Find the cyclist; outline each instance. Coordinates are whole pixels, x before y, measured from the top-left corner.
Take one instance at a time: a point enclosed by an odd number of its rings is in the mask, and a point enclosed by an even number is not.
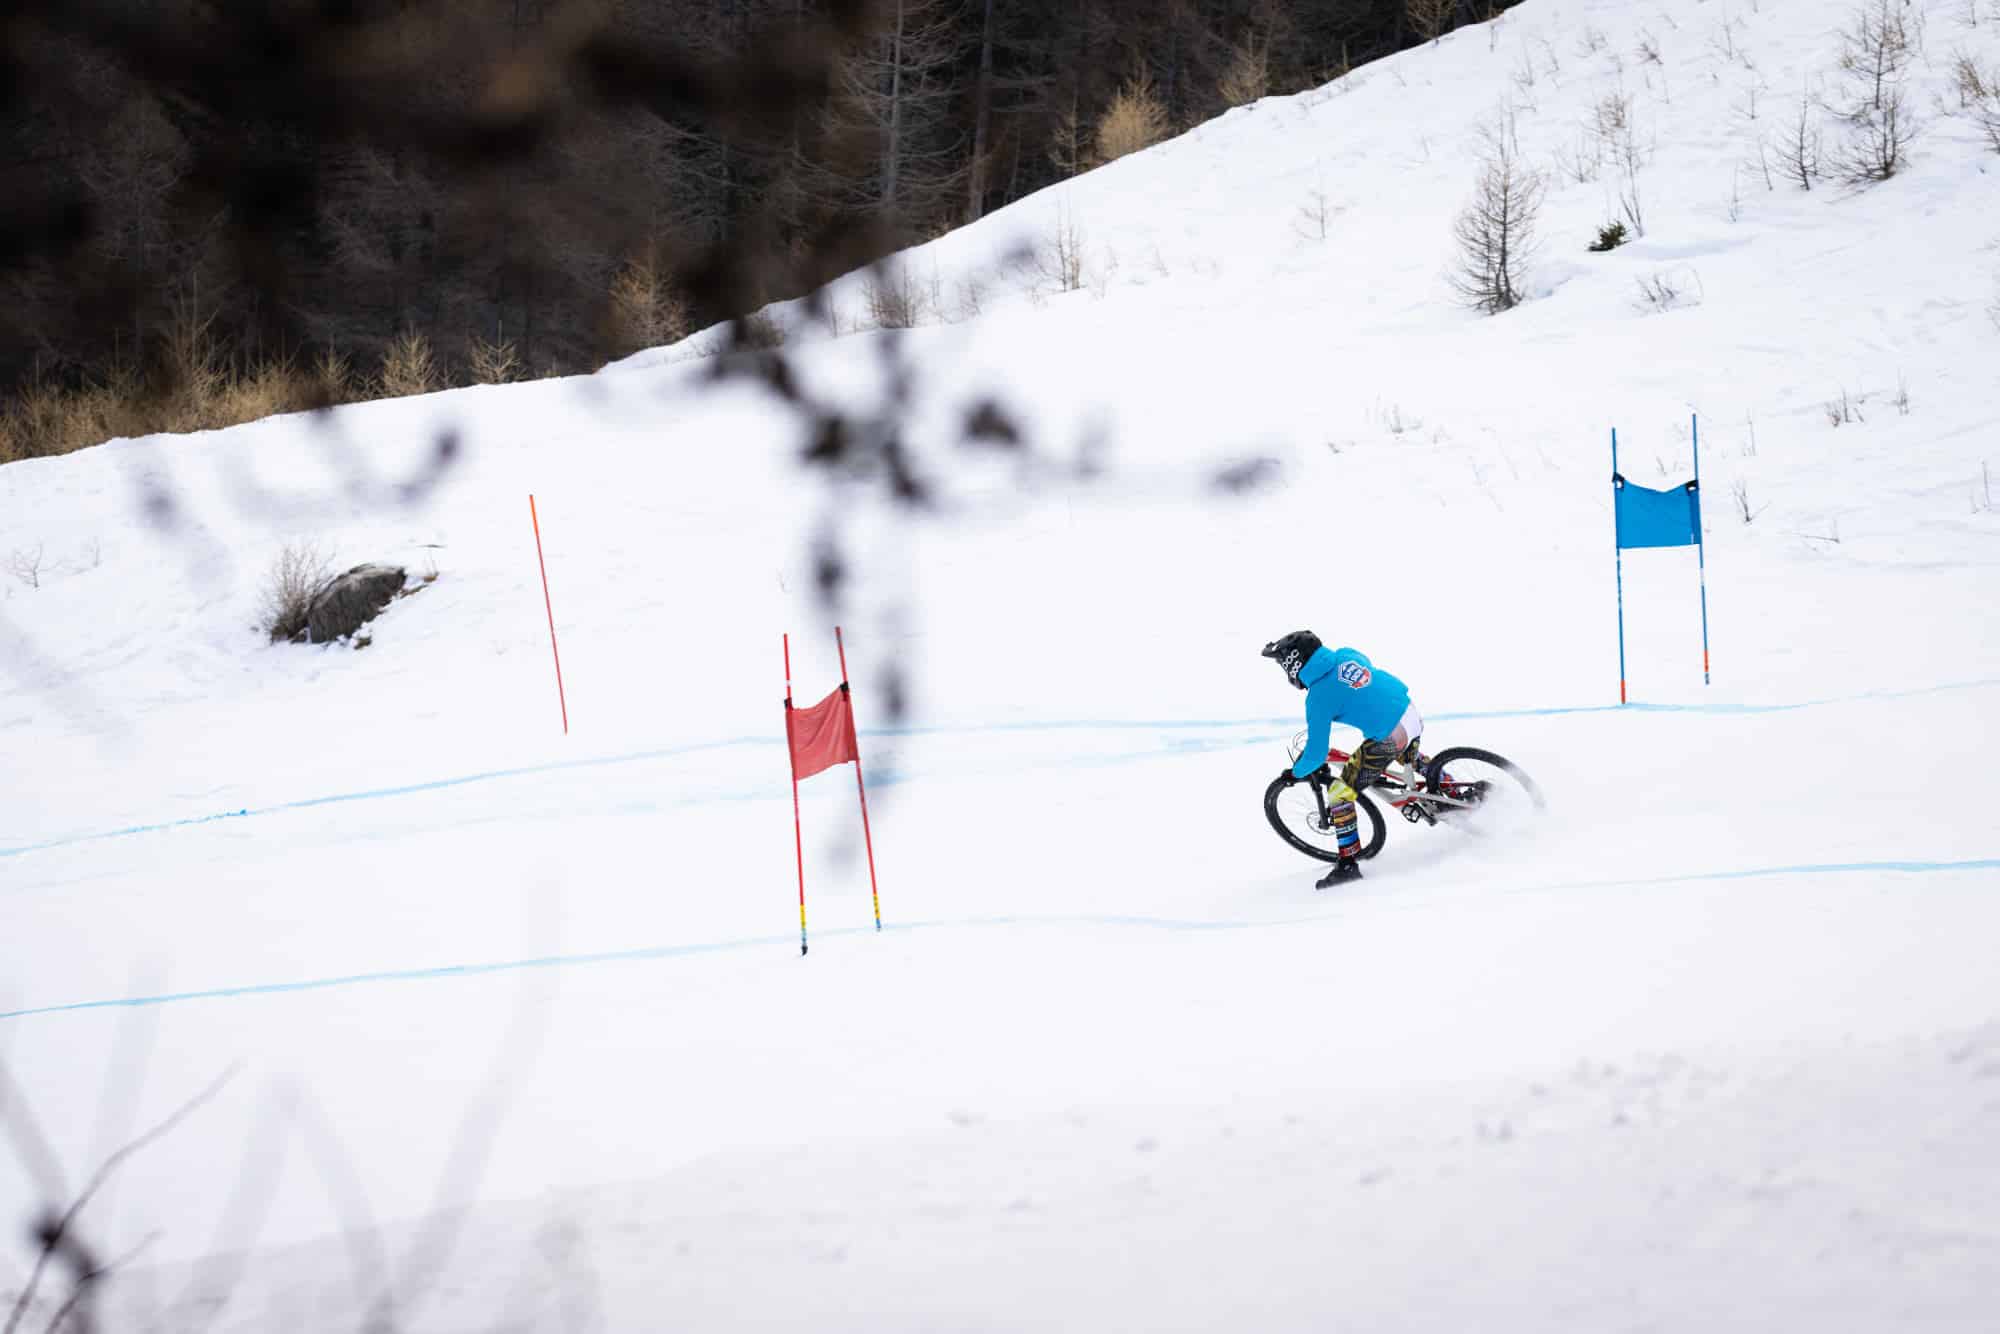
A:
[[[1354,803],[1356,796],[1397,760],[1420,763],[1418,748],[1423,724],[1404,681],[1376,667],[1366,655],[1348,646],[1329,650],[1313,632],[1300,630],[1265,645],[1262,656],[1276,660],[1294,687],[1306,692],[1307,739],[1295,764],[1280,775],[1287,784],[1318,777],[1327,784],[1330,821],[1336,835],[1340,860],[1315,886],[1320,889],[1360,878],[1358,817]],[[1333,723],[1339,722],[1357,729],[1364,738],[1336,777],[1327,767]]]

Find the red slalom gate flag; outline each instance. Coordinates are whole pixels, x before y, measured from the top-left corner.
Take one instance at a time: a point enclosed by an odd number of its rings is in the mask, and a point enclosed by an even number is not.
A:
[[[844,682],[819,703],[808,708],[794,708],[787,711],[788,739],[795,780],[804,780],[842,763],[860,761],[849,688]]]
[[[850,761],[855,765],[857,790],[867,852],[876,929],[882,930],[880,901],[866,795],[845,656],[844,637],[836,625],[835,635],[840,657],[842,683],[818,704],[800,710],[793,702],[788,633],[783,638],[786,684],[785,702],[787,741],[792,778],[802,957],[808,950],[802,827],[798,791],[798,782]]]

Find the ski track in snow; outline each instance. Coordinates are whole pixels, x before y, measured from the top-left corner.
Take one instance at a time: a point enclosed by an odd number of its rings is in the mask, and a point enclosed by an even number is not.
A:
[[[628,950],[450,965],[77,1002],[0,1012],[0,1021],[100,1009],[151,1007],[189,1001],[268,996],[376,984],[448,980],[500,973],[661,960],[748,950],[789,947],[794,938],[788,934],[719,941],[645,947]],[[1658,877],[1507,886],[1495,892],[1508,894],[1651,887],[1702,882],[1797,876],[1954,873],[2000,870],[2000,857],[1953,861],[1892,861],[1818,864],[1711,870]],[[881,932],[904,934],[926,931],[1060,926],[1067,927],[1128,928],[1168,932],[1213,932],[1320,926],[1339,919],[1322,915],[1270,920],[1191,920],[1124,915],[1077,914],[945,919],[883,924]],[[868,927],[824,928],[817,935],[830,938],[873,934]]]
[[[745,747],[780,747],[779,735],[722,739],[613,755],[501,769],[394,786],[312,797],[269,805],[65,836],[55,839],[0,848],[1,858],[241,819],[254,819],[338,804],[386,800],[499,781],[664,760]],[[2000,687],[1999,678],[1783,703],[1723,703],[1709,704],[1635,703],[1438,713],[1426,716],[1428,722],[1487,721],[1617,713],[1741,716],[1792,712],[1830,706],[1925,697],[1952,692]],[[861,729],[864,738],[1048,733],[1067,731],[1144,731],[1215,732],[1278,727],[1296,730],[1298,719],[1271,717],[1229,720],[1051,720],[953,726],[920,726]],[[1072,753],[1056,761],[1070,767],[1120,764],[1158,757],[1157,748],[1116,754]],[[708,794],[648,808],[654,810],[772,798],[769,791],[758,789]],[[1176,749],[1215,749],[1268,743],[1273,737],[1262,733],[1250,737],[1203,738],[1177,743]],[[884,788],[914,781],[917,776],[892,770],[877,775],[871,783]]]

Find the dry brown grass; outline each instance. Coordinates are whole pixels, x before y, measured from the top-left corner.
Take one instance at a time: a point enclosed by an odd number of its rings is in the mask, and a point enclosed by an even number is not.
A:
[[[912,275],[907,264],[888,260],[878,266],[869,276],[866,291],[867,317],[874,328],[889,330],[916,328],[934,315],[936,302]]]
[[[760,310],[736,322],[737,339],[742,346],[757,351],[773,351],[784,347],[788,341],[787,328],[768,312]]]
[[[290,357],[247,363],[225,355],[213,332],[214,314],[204,309],[192,284],[175,303],[172,322],[157,345],[146,375],[128,367],[114,368],[101,378],[80,383],[61,383],[44,378],[28,381],[0,400],[0,462],[64,454],[116,438],[219,429],[275,415],[318,408],[349,400],[353,395],[345,360],[329,350],[306,370]]]
[[[261,625],[273,642],[294,640],[305,632],[311,599],[326,583],[332,572],[331,562],[310,542],[295,542],[283,548],[270,567],[265,588]]]
[[[313,379],[289,360],[265,363],[241,374],[231,373],[223,377],[210,402],[202,406],[201,417],[215,426],[232,425],[305,409],[315,405]]]
[[[0,407],[0,461],[59,455],[122,436],[138,436],[163,428],[153,423],[159,418],[137,378],[121,370],[106,381],[73,388],[41,380],[28,383]]]
[[[2000,71],[1987,71],[1970,55],[1960,50],[1955,56],[1952,67],[1953,84],[1962,110],[1977,107],[1990,98],[2000,97]]]
[[[0,463],[68,453],[116,438],[220,429],[272,416],[370,399],[415,395],[446,387],[449,378],[424,334],[407,330],[390,343],[375,374],[356,374],[346,354],[327,347],[307,361],[289,357],[251,363],[226,352],[214,334],[214,313],[202,306],[191,287],[175,306],[173,322],[157,344],[146,375],[124,368],[82,384],[35,379],[0,397]],[[687,314],[650,263],[627,269],[614,289],[614,304],[635,349],[676,340],[686,333]],[[492,339],[476,336],[467,341],[467,366],[477,383],[505,383],[529,375],[515,343],[496,333]],[[783,340],[765,321],[751,329],[753,343],[775,346]],[[541,374],[559,373],[559,367],[539,367]]]
[[[0,462],[64,454],[117,438],[219,429],[280,414],[310,410],[351,399],[344,359],[328,354],[307,371],[288,360],[272,361],[240,370],[203,355],[182,362],[172,359],[152,384],[129,371],[114,371],[105,381],[66,386],[44,381],[29,382],[0,404]]]
[[[1096,134],[1097,159],[1101,163],[1107,163],[1153,145],[1166,137],[1169,127],[1166,109],[1157,92],[1150,75],[1142,73],[1122,86],[1098,122]]]

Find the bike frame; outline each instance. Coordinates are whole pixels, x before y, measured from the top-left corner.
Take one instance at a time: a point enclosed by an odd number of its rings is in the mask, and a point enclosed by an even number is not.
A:
[[[1410,823],[1436,824],[1435,812],[1441,808],[1468,809],[1474,804],[1442,793],[1422,790],[1423,778],[1414,765],[1399,759],[1389,766],[1366,791],[1379,796]],[[1310,782],[1323,823],[1330,817],[1325,784],[1315,778]],[[1330,749],[1327,762],[1329,768],[1344,765],[1351,755],[1336,749]]]

